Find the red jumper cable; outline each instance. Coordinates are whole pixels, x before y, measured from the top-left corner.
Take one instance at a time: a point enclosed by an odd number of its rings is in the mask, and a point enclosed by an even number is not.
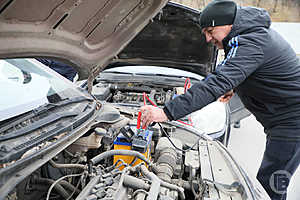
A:
[[[154,107],[158,107],[157,106],[148,96],[144,91],[143,94],[144,105],[146,105],[146,98]],[[137,123],[138,121],[137,127],[138,131],[140,128],[140,124],[141,112],[138,113],[138,118]],[[190,123],[186,123],[180,120],[176,120],[179,122],[186,125],[193,126],[191,120],[189,116],[189,119],[188,119]],[[186,80],[185,87],[190,88],[191,85],[190,80],[188,77]],[[145,129],[144,125],[142,128],[143,129]],[[187,82],[188,81],[190,82]]]

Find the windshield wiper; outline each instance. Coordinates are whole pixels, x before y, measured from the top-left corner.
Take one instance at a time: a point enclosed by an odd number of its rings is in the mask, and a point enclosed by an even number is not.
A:
[[[25,135],[33,131],[42,127],[50,124],[63,118],[69,117],[73,117],[78,115],[80,113],[76,112],[63,112],[61,113],[54,113],[38,121],[31,124],[29,125],[31,126],[27,126],[19,130],[17,130],[12,133],[0,136],[0,141],[3,141]]]
[[[18,132],[13,132],[9,137],[17,137],[29,133],[35,129],[39,130],[43,125],[46,129],[27,138],[23,138],[17,142],[12,142],[8,141],[0,142],[0,164],[7,163],[18,159],[22,157],[22,155],[30,149],[41,144],[46,141],[49,141],[56,136],[60,134],[64,133],[63,138],[59,137],[53,142],[57,142],[61,139],[69,137],[76,132],[75,130],[88,120],[94,115],[96,111],[95,109],[97,105],[95,102],[93,105],[81,105],[79,110],[77,109],[73,112],[62,112],[50,115],[46,118],[42,119],[38,122],[35,122],[30,125],[31,126]],[[1,140],[5,140],[10,138],[3,138],[2,136]],[[53,121],[56,126],[50,125]],[[61,118],[68,118],[62,121]]]
[[[19,124],[40,114],[47,112],[52,109],[55,108],[65,106],[72,103],[77,103],[82,102],[87,100],[89,101],[93,101],[93,99],[85,97],[86,96],[78,96],[80,97],[68,98],[57,103],[48,103],[38,107],[38,108],[35,109],[29,114],[14,121],[9,121],[9,124],[6,125],[0,128],[0,133],[2,133],[7,130],[12,128]],[[0,138],[2,137],[1,135]]]
[[[88,98],[84,96],[78,96],[80,97],[67,98],[63,100],[58,102],[59,103],[48,103],[44,105],[40,106],[32,111],[35,113],[35,116],[39,114],[43,113],[50,110],[51,109],[63,106],[65,106],[72,103],[77,103],[82,102],[87,100],[88,101],[93,101],[93,99],[92,98]]]

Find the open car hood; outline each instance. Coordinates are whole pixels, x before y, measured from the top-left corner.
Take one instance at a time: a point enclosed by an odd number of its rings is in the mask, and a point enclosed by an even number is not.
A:
[[[62,59],[69,62],[79,73],[80,78],[85,78],[89,75],[95,76],[109,63],[111,59],[119,53],[147,24],[165,5],[168,0],[88,0],[84,1],[78,0],[67,1],[63,0],[17,0],[13,1],[9,0],[1,0],[0,5],[0,58],[25,57],[44,57]]]
[[[195,73],[201,75],[206,75],[214,70],[216,58],[216,48],[212,45],[207,43],[205,37],[201,32],[198,21],[199,15],[199,11],[174,3],[168,3],[156,17],[133,39],[117,57],[108,67],[112,67],[126,65],[146,65],[163,66],[175,68]]]

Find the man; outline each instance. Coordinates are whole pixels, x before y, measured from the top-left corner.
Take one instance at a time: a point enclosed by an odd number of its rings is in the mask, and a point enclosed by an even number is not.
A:
[[[251,7],[238,7],[233,1],[225,0],[214,0],[207,5],[200,16],[200,24],[207,41],[212,43],[220,49],[224,49],[226,58],[217,68],[215,72],[211,74],[204,80],[195,84],[184,94],[179,96],[167,103],[163,109],[150,106],[141,107],[142,114],[142,123],[147,126],[152,122],[162,122],[168,120],[176,120],[207,105],[221,97],[221,101],[227,102],[233,94],[233,90],[237,93],[248,110],[252,112],[258,121],[263,125],[267,137],[266,148],[261,166],[257,175],[258,179],[273,200],[286,199],[286,190],[291,176],[299,166],[300,156],[300,62],[291,46],[276,32],[270,28],[271,21],[267,12],[262,9]]]

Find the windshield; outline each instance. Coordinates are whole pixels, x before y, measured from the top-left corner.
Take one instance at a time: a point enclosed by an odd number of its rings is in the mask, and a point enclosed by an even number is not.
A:
[[[56,103],[65,99],[83,95],[80,91],[76,89],[72,82],[64,78],[41,63],[34,59],[4,59],[0,61],[0,89],[1,93],[0,108],[0,121],[16,116],[34,109],[44,104],[51,103]]]

